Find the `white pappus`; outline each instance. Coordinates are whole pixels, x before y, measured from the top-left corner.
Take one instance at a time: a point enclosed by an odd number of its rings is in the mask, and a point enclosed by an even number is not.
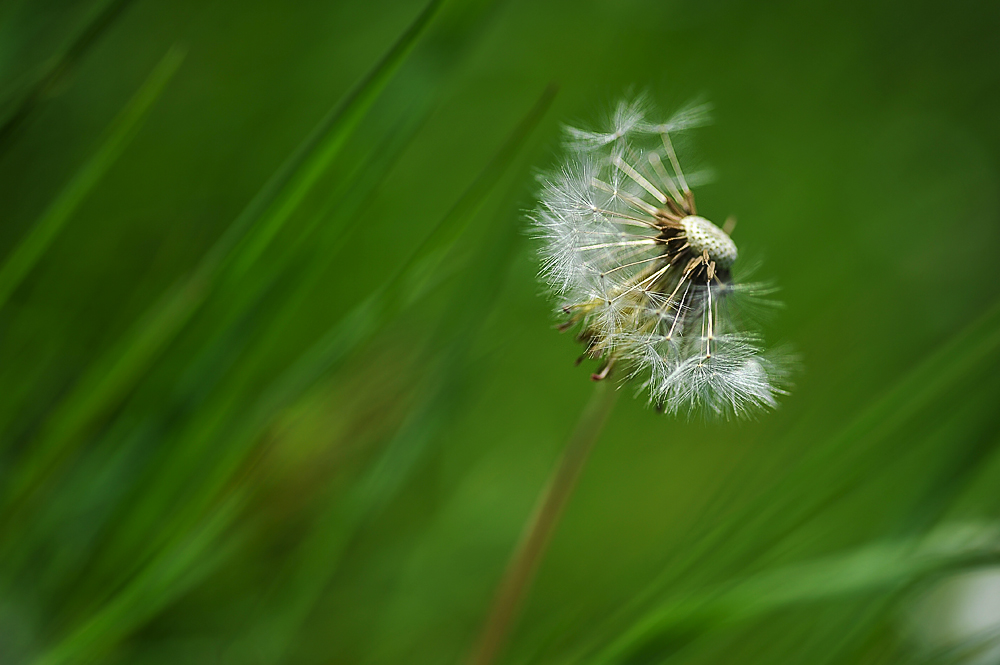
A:
[[[542,276],[562,302],[561,310],[567,317],[560,329],[578,328],[585,356],[602,361],[593,379],[605,379],[613,370],[628,379],[638,379],[657,408],[673,414],[700,413],[708,417],[742,418],[776,406],[786,380],[785,363],[766,351],[754,314],[758,307],[775,305],[767,297],[775,290],[765,284],[735,282],[732,271],[739,255],[731,236],[733,221],[721,228],[697,214],[690,176],[685,177],[675,147],[677,136],[707,122],[707,105],[689,105],[664,122],[650,122],[642,99],[618,103],[606,133],[567,128],[566,157],[559,168],[541,177],[540,202],[529,218],[543,243]]]

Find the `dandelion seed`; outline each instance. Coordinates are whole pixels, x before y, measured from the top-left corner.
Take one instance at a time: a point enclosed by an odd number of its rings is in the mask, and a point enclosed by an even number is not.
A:
[[[776,406],[787,376],[785,365],[775,353],[766,351],[758,330],[761,314],[775,305],[768,297],[774,289],[762,283],[741,283],[732,276],[740,252],[728,233],[698,213],[691,186],[702,179],[683,172],[674,139],[687,130],[707,123],[707,105],[689,106],[663,122],[650,122],[644,100],[621,101],[612,114],[610,132],[567,128],[567,158],[558,170],[541,178],[541,201],[531,217],[538,235],[544,242],[541,274],[563,303],[561,309],[567,316],[560,329],[577,328],[587,356],[602,363],[592,377],[598,381],[615,372],[644,386],[656,408],[674,414],[701,413],[708,417],[743,418]]]

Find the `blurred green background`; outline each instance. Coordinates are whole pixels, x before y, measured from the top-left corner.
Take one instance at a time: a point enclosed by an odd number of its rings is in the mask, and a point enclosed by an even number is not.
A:
[[[715,123],[695,133],[697,155],[717,176],[698,192],[699,207],[710,219],[740,218],[734,238],[781,286],[786,306],[768,333],[798,350],[804,366],[781,409],[752,423],[688,424],[659,416],[625,389],[561,521],[501,663],[1000,663],[1000,592],[986,581],[1000,563],[1000,287],[1000,3],[480,0],[363,2],[6,0],[0,12],[0,663],[457,663],[471,650],[507,560],[593,386],[572,339],[553,330],[552,305],[536,282],[537,259],[522,216],[533,204],[535,172],[558,161],[561,122],[593,124],[628,90],[647,90],[665,114],[699,94],[713,102]]]

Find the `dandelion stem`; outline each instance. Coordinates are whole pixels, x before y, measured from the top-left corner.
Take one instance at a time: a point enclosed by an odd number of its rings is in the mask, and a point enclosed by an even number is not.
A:
[[[524,529],[519,544],[509,560],[504,576],[497,589],[489,615],[484,625],[474,650],[466,660],[467,665],[492,665],[500,654],[560,517],[570,497],[589,454],[600,435],[615,403],[617,392],[607,381],[596,384],[593,392],[581,415],[557,465],[549,479],[548,483]]]

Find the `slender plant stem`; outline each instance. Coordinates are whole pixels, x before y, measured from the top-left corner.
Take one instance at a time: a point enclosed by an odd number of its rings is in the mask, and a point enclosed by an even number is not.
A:
[[[500,654],[522,602],[529,589],[559,519],[590,453],[599,436],[615,402],[617,392],[609,381],[600,381],[596,386],[580,417],[561,457],[522,534],[520,541],[509,562],[503,578],[499,585],[489,614],[474,650],[466,660],[468,665],[492,665]]]

